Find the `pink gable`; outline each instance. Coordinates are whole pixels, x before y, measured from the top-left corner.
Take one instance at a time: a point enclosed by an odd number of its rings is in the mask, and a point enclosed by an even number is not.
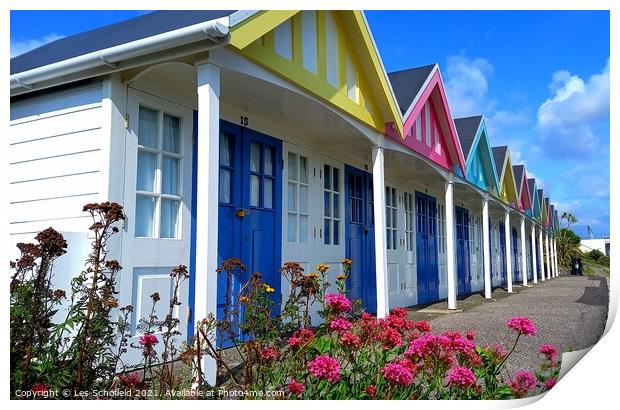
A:
[[[391,124],[386,124],[386,134],[396,140],[448,170],[453,172],[455,167],[458,167],[463,175],[465,169],[464,160],[457,134],[449,109],[439,70],[436,70],[420,96],[416,101],[409,114],[404,120],[404,140],[400,137]]]

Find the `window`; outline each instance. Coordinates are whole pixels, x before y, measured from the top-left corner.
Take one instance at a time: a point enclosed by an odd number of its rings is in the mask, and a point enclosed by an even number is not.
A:
[[[182,196],[181,187],[181,119],[163,112],[140,106],[139,111],[136,192],[135,237],[162,238],[179,238],[179,213]]]
[[[324,244],[340,245],[340,222],[341,218],[340,203],[340,169],[325,164],[323,169],[324,201]]]
[[[405,223],[405,243],[407,251],[413,251],[414,237],[414,231],[413,220],[414,222],[413,195],[410,193],[404,192]]]
[[[437,222],[438,226],[438,244],[440,253],[445,253],[446,251],[445,215],[445,208],[443,204],[437,204],[438,214],[438,218]]]
[[[308,158],[289,151],[288,156],[288,192],[287,190],[288,200],[287,239],[289,243],[306,243],[308,238],[309,210],[308,204],[309,200],[308,163]]]
[[[253,140],[250,145],[250,206],[259,208],[274,209],[275,181],[275,151],[273,147]]]
[[[390,187],[386,186],[385,190],[386,192],[386,229],[387,249],[397,249],[397,203],[396,192],[395,188]]]

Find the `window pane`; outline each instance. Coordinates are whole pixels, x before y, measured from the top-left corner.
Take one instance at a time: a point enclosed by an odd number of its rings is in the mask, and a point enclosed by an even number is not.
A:
[[[298,168],[297,167],[297,155],[289,152],[288,155],[288,179],[293,181],[297,181],[298,180],[297,173]]]
[[[175,195],[179,195],[179,159],[170,157],[164,155],[162,158],[162,193],[167,194]]]
[[[231,171],[224,169],[220,169],[219,192],[219,201],[225,203],[231,203]]]
[[[300,208],[299,208],[301,212],[308,212],[308,186],[299,185],[300,192],[300,196],[299,200]]]
[[[219,151],[220,159],[220,164],[230,166],[233,164],[233,157],[232,152],[233,148],[232,143],[233,143],[232,138],[229,134],[224,133],[220,133],[220,153]]]
[[[300,214],[299,219],[299,242],[303,243],[307,243],[308,231],[308,217]]]
[[[157,156],[158,155],[142,151],[138,151],[138,160],[137,179],[136,186],[137,190],[143,191],[154,192],[157,164]]]
[[[386,229],[386,234],[387,248],[390,249],[392,248],[391,243],[391,239],[390,228]]]
[[[135,219],[136,223],[135,228],[135,237],[153,237],[154,212],[155,210],[155,197],[138,195],[136,198],[136,210]]]
[[[274,175],[274,163],[273,165],[274,159],[274,155],[273,150],[272,148],[268,148],[264,150],[265,154],[264,165],[264,173],[268,175]]]
[[[178,213],[179,207],[179,201],[176,200],[162,199],[161,202],[160,238],[176,238],[177,236]]]
[[[330,219],[326,218],[324,220],[324,244],[329,244],[331,243],[330,238],[331,235],[330,230]]]
[[[333,223],[333,244],[335,245],[339,245],[339,221],[334,220]]]
[[[289,182],[288,185],[288,210],[291,211],[297,211],[297,184]]]
[[[250,151],[250,170],[253,172],[260,172],[260,144],[256,142],[252,142],[251,144]]]
[[[300,182],[305,183],[309,182],[308,181],[307,168],[307,159],[304,157],[300,157]]]
[[[324,192],[324,216],[328,216],[327,217],[331,216],[331,194],[328,192]]]
[[[324,165],[324,188],[327,189],[331,189],[331,167],[327,165]]]
[[[340,214],[339,210],[340,204],[339,195],[337,194],[333,194],[333,217],[338,219],[339,217],[340,219]]]
[[[297,222],[297,216],[298,215],[289,213],[288,216],[287,230],[287,234],[288,242],[296,242]]]
[[[180,119],[166,114],[164,114],[163,123],[163,150],[176,153],[180,153]]]
[[[153,148],[158,148],[158,134],[157,111],[152,110],[141,106],[139,109],[139,117],[138,144],[141,145]]]
[[[260,182],[259,177],[255,175],[251,175],[250,178],[250,205],[253,206],[259,206],[259,186]]]
[[[264,195],[263,202],[263,207],[266,208],[273,208],[273,180],[269,178],[264,178],[263,195]]]
[[[335,168],[333,168],[333,183],[332,190],[337,191],[335,192],[340,192],[339,186],[339,169]]]

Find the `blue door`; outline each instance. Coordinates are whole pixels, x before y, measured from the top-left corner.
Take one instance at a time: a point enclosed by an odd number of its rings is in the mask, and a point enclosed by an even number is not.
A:
[[[518,282],[522,281],[522,278],[520,268],[521,264],[519,258],[519,239],[517,233],[517,229],[513,227],[511,232],[512,240],[512,246],[513,268],[513,282]]]
[[[439,296],[438,287],[439,283],[438,276],[437,222],[436,214],[437,210],[436,199],[426,194],[416,191],[416,250],[418,304],[426,303],[438,300]]]
[[[505,227],[505,223],[499,222],[499,238],[500,246],[501,266],[500,270],[502,279],[501,282],[503,285],[507,284],[507,277],[506,254],[506,244]]]
[[[243,313],[237,299],[239,291],[253,272],[260,272],[264,281],[275,289],[271,296],[276,305],[273,312],[279,312],[280,294],[280,276],[278,272],[280,266],[281,250],[281,141],[249,129],[224,121],[220,121],[219,185],[218,258],[218,265],[227,258],[238,257],[247,266],[246,271],[235,275],[230,284],[225,273],[218,273],[217,318],[224,319],[227,300],[227,289],[231,289],[228,297],[233,306],[229,311],[229,319],[238,325]],[[223,341],[223,346],[230,346],[231,342],[226,334],[223,340],[218,340],[218,344]],[[236,325],[233,332],[240,334],[239,329]]]
[[[457,269],[458,294],[466,294],[471,293],[470,254],[469,243],[469,214],[467,209],[455,206],[456,230]]]
[[[374,232],[373,195],[372,174],[347,165],[345,169],[346,215],[345,240],[345,249],[346,257],[352,260],[352,268],[347,283],[347,291],[350,299],[359,299],[367,312],[376,313],[376,290]]]

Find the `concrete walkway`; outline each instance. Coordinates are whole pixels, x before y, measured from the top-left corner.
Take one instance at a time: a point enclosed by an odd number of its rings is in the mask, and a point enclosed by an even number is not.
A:
[[[513,295],[502,289],[495,289],[492,300],[485,300],[482,295],[472,295],[458,302],[459,312],[448,313],[446,301],[427,306],[410,308],[410,317],[416,320],[429,320],[434,332],[441,332],[449,330],[465,331],[472,330],[477,333],[477,343],[483,345],[501,341],[507,348],[511,347],[514,340],[513,333],[506,328],[506,321],[515,316],[525,316],[531,319],[537,328],[537,335],[533,337],[522,337],[516,351],[506,363],[510,372],[522,369],[534,370],[540,362],[538,347],[543,343],[552,343],[561,351],[583,349],[596,343],[602,335],[607,317],[609,296],[608,283],[606,277],[580,276],[561,276],[555,279],[527,287],[515,286]]]

